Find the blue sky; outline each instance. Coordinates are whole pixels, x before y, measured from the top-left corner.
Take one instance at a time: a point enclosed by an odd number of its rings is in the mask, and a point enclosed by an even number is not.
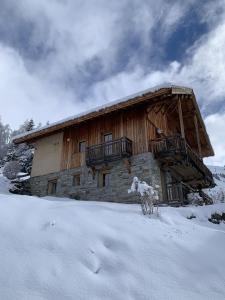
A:
[[[19,0],[1,0],[0,19],[0,100],[2,120],[15,128],[27,118],[34,118],[35,122],[52,122],[90,108],[165,82],[169,82],[193,87],[199,103],[216,155],[213,159],[209,159],[207,163],[225,165],[224,143],[225,134],[222,130],[225,120],[225,0],[204,1],[198,0],[157,0],[118,0],[113,1],[99,0]]]

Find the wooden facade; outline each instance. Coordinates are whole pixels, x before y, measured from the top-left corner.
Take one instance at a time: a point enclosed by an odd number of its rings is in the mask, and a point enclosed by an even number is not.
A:
[[[154,92],[147,92],[142,95],[112,105],[68,120],[27,134],[14,140],[15,143],[29,142],[33,143],[44,136],[47,136],[57,132],[63,132],[63,145],[60,165],[62,170],[77,168],[87,165],[91,168],[91,162],[96,165],[99,160],[91,160],[90,151],[81,151],[83,147],[97,151],[102,151],[103,159],[105,154],[104,145],[110,150],[111,157],[119,159],[148,152],[153,152],[155,156],[159,161],[159,165],[163,172],[171,171],[177,180],[186,184],[191,181],[190,187],[199,188],[208,187],[213,185],[213,180],[202,160],[203,157],[214,155],[193,91],[187,88],[171,87],[169,88],[162,88]],[[168,137],[177,137],[178,135],[185,144],[185,156],[180,156],[180,159],[175,158],[179,151],[175,148],[171,158],[171,152],[169,158],[165,154],[167,150],[163,148],[168,141]],[[122,138],[130,142],[126,145],[126,149],[122,149]],[[111,142],[105,142],[105,135],[110,135]],[[161,147],[160,150],[155,150]]]
[[[138,107],[134,110],[130,109],[122,112],[115,112],[108,116],[101,117],[81,124],[70,127],[64,131],[63,150],[61,165],[61,169],[73,168],[81,166],[85,163],[85,152],[79,152],[79,142],[86,141],[86,147],[88,147],[100,144],[104,142],[104,135],[111,133],[114,141],[115,140],[126,137],[132,141],[132,149],[133,155],[146,152],[148,151],[148,144],[146,139],[147,133],[146,113],[144,107]]]

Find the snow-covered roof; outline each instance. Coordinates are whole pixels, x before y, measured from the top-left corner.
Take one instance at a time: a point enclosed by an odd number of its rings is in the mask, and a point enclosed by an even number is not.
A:
[[[168,89],[172,88],[176,90],[182,91],[186,93],[192,93],[193,91],[191,88],[182,86],[174,85],[170,83],[164,83],[166,84],[158,85],[153,87],[136,93],[117,100],[106,103],[100,106],[94,107],[93,109],[87,110],[75,115],[66,118],[56,122],[50,124],[19,135],[15,136],[13,140],[15,143],[19,143],[24,142],[25,139],[30,139],[28,138],[35,135],[36,133],[39,137],[39,135],[43,135],[41,133],[45,134],[49,129],[54,129],[50,131],[58,130],[57,129],[58,125],[62,125],[62,124],[66,125],[64,127],[68,126],[73,124],[68,124],[68,122],[74,121],[78,119],[86,116],[90,114],[100,112],[104,113],[104,110],[108,110],[108,109],[117,105],[122,104],[124,103],[143,96],[147,94],[153,94],[159,91],[164,89]]]

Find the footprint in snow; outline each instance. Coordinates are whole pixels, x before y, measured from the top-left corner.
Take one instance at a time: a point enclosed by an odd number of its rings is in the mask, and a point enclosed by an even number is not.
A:
[[[89,249],[89,250],[93,257],[93,268],[92,272],[95,274],[98,274],[99,273],[101,269],[101,265],[99,260],[95,253],[96,252],[92,249]]]
[[[47,222],[42,226],[42,230],[46,230],[52,227],[55,227],[56,226],[56,222],[54,220],[52,221]]]

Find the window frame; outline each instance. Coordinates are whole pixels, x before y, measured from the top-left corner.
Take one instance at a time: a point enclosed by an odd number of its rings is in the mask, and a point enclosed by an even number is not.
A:
[[[113,136],[112,132],[108,132],[108,133],[103,134],[103,142],[105,143],[113,141]],[[107,136],[111,136],[111,140],[107,140],[106,142],[105,137]]]
[[[50,196],[55,196],[57,194],[57,190],[58,178],[56,178],[48,180],[47,190],[47,194]]]
[[[81,174],[79,173],[75,173],[77,174],[73,174],[73,182],[72,180],[73,187],[80,187],[81,185]],[[79,179],[78,180],[78,181],[75,180]]]
[[[86,151],[87,144],[86,140],[82,140],[78,142],[78,152],[81,153],[85,153]],[[82,145],[84,145],[84,149],[82,149]]]
[[[111,175],[111,171],[109,170],[103,170],[105,171],[100,171],[98,175],[98,188],[106,188],[110,187]],[[108,174],[109,178],[107,181],[106,178]]]
[[[109,156],[113,154],[113,144],[109,144],[109,145],[107,144],[113,141],[113,136],[112,132],[108,132],[108,133],[103,134],[103,143],[106,144],[104,154],[107,156]],[[104,139],[108,136],[112,137],[111,138],[111,139],[107,141]]]

